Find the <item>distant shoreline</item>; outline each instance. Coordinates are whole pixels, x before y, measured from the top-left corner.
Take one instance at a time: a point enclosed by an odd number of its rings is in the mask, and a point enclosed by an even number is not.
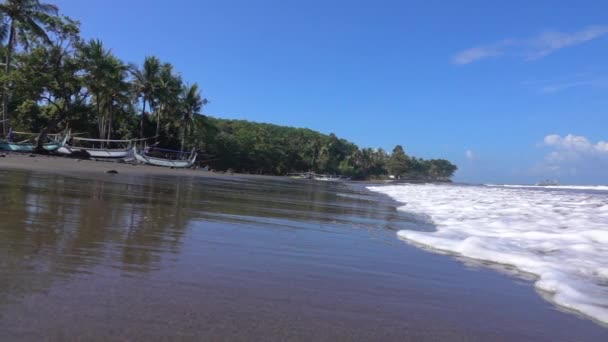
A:
[[[298,179],[288,176],[284,176],[257,174],[252,174],[218,171],[209,171],[201,169],[174,169],[162,167],[113,161],[77,159],[61,156],[19,153],[3,151],[4,157],[0,157],[0,170],[17,170],[52,173],[64,175],[75,175],[114,176],[118,175],[141,176],[147,175],[156,176],[178,176],[201,177],[234,177],[292,179]],[[399,179],[369,179],[367,180],[349,180],[348,182],[379,184],[406,184],[429,183],[451,183],[450,180]],[[117,171],[111,175],[108,171]]]

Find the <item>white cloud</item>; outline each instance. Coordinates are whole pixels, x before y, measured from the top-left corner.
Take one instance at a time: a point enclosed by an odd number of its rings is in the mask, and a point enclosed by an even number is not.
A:
[[[465,155],[468,160],[472,160],[476,157],[472,150],[466,150]]]
[[[506,54],[520,56],[529,61],[538,60],[561,49],[574,46],[588,42],[592,40],[608,34],[608,25],[598,25],[587,27],[575,32],[566,33],[557,31],[546,31],[532,37],[524,39],[517,39],[511,38],[502,40],[491,44],[481,45],[461,51],[452,57],[452,63],[462,65],[485,59],[492,57],[498,57]]]
[[[608,142],[604,141],[598,141],[600,142],[596,143],[595,148],[598,152],[603,153],[608,153]]]
[[[546,56],[560,49],[581,44],[592,40],[602,36],[608,33],[608,26],[591,26],[579,31],[571,33],[565,33],[554,31],[547,31],[531,39],[527,42],[525,44],[529,46],[529,50],[527,53],[527,60],[535,60]]]
[[[544,144],[547,146],[556,148],[560,151],[565,152],[575,152],[585,154],[606,154],[608,157],[608,142],[604,141],[599,141],[594,144],[586,137],[569,134],[563,137],[556,134],[548,135],[544,138]]]
[[[598,78],[594,78],[594,79],[569,82],[562,83],[546,84],[540,87],[539,90],[541,93],[545,93],[549,94],[554,93],[573,88],[580,87],[588,86],[593,87],[603,87],[608,86],[608,81],[604,79]]]
[[[467,64],[483,59],[491,57],[497,57],[503,54],[505,49],[510,45],[516,43],[512,40],[508,39],[496,43],[487,45],[470,48],[460,52],[452,57],[452,63],[462,65]]]
[[[550,135],[547,135],[544,139],[544,144],[549,146],[553,146],[559,144],[561,140],[562,139],[560,135],[554,134]]]
[[[556,134],[552,134],[544,137],[543,142],[539,145],[549,149],[549,150],[542,163],[538,164],[535,168],[536,173],[547,175],[561,176],[566,175],[593,176],[603,175],[606,166],[608,166],[608,142],[603,140],[592,142],[588,137],[570,134],[563,136]]]
[[[588,70],[581,72],[571,74],[567,74],[560,77],[550,79],[538,80],[530,80],[523,82],[523,85],[543,94],[551,94],[575,88],[584,87],[593,87],[597,88],[604,87],[608,87],[608,73],[605,68],[588,68]]]

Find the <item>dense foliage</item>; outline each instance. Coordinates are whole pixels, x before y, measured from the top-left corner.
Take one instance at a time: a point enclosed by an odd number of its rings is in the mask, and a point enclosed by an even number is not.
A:
[[[358,148],[355,144],[340,138],[333,134],[326,135],[308,129],[296,128],[238,120],[227,120],[207,117],[203,120],[207,123],[205,128],[190,137],[189,143],[195,146],[205,146],[206,151],[217,157],[209,163],[214,169],[231,169],[238,172],[244,172],[270,174],[283,174],[293,172],[308,171],[349,176],[358,179],[383,178],[391,175],[411,179],[450,179],[457,167],[446,160],[426,160],[408,157],[401,146],[397,146],[390,155],[382,149]]]
[[[148,142],[163,147],[185,150],[195,149],[204,151],[209,157],[205,163],[215,169],[264,174],[281,174],[306,171],[345,175],[360,179],[386,177],[390,175],[423,179],[450,179],[457,167],[445,160],[425,160],[409,157],[400,145],[389,154],[381,149],[359,148],[354,144],[331,134],[327,135],[306,129],[208,117],[200,113],[208,101],[201,96],[198,84],[185,84],[172,65],[153,56],[146,56],[141,66],[126,63],[117,57],[98,40],[84,41],[79,34],[79,23],[65,16],[60,16],[56,6],[42,3],[38,0],[7,0],[0,4],[0,14],[3,20],[0,26],[0,39],[6,42],[0,52],[5,63],[1,76],[3,107],[2,133],[5,137],[9,128],[15,131],[41,132],[36,141],[40,147],[48,134],[68,129],[91,137],[107,139],[130,139],[144,137],[154,137]]]

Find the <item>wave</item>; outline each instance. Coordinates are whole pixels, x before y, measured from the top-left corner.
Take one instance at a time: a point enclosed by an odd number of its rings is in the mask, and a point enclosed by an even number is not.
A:
[[[522,185],[500,184],[484,184],[485,186],[492,187],[518,188],[527,188],[550,189],[561,189],[584,190],[608,191],[608,186],[604,185],[549,185],[545,186],[541,185]]]
[[[554,192],[537,191],[519,187],[499,187],[436,185],[400,185],[392,186],[369,187],[370,190],[386,194],[404,204],[399,210],[428,215],[437,227],[435,232],[404,230],[398,232],[398,237],[438,250],[454,253],[468,258],[514,266],[519,270],[538,276],[534,286],[548,294],[552,301],[559,305],[579,312],[603,323],[608,323],[608,221],[608,195],[601,193]]]

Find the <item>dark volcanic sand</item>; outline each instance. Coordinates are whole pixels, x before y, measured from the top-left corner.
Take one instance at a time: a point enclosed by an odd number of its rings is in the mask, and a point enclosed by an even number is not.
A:
[[[124,174],[76,173],[72,176],[23,171],[0,171],[0,341],[134,340],[297,340],[334,341],[338,340],[549,341],[608,341],[608,329],[570,313],[562,313],[536,293],[530,282],[490,269],[468,266],[448,256],[429,253],[398,240],[395,231],[409,227],[427,229],[395,210],[396,202],[366,191],[362,186],[258,177],[193,177],[191,172],[180,176]]]

